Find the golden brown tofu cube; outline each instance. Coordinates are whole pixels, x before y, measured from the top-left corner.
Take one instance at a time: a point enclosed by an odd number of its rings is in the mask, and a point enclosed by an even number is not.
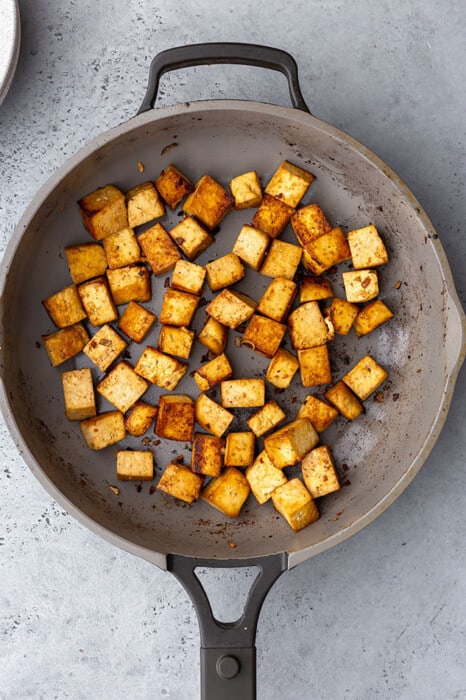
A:
[[[330,298],[334,296],[330,282],[326,278],[311,276],[306,276],[302,281],[300,287],[300,303],[303,303],[311,301],[317,301]]]
[[[369,355],[365,355],[343,378],[344,383],[357,395],[359,399],[364,400],[368,398],[388,377],[387,372]]]
[[[331,383],[332,379],[328,350],[327,345],[323,345],[298,351],[298,359],[300,366],[301,381],[304,387],[311,387]]]
[[[276,321],[281,322],[285,319],[294,301],[297,291],[297,285],[291,280],[277,277],[270,284],[259,301],[256,311]]]
[[[247,346],[266,357],[271,358],[275,355],[279,348],[287,329],[286,325],[280,323],[270,318],[257,314],[253,314],[243,335],[241,343]]]
[[[122,440],[126,437],[126,433],[123,414],[119,411],[109,411],[85,420],[80,423],[81,430],[87,444],[91,449],[98,450],[103,449]]]
[[[203,327],[198,335],[197,340],[215,354],[218,355],[224,352],[228,338],[228,329],[212,317],[208,316]]]
[[[252,432],[229,432],[226,437],[224,460],[225,467],[246,467],[252,464],[254,460],[255,437]]]
[[[264,194],[262,201],[252,220],[252,225],[256,228],[261,230],[266,233],[272,238],[277,238],[285,228],[295,211],[293,207],[288,206],[285,202],[269,194]]]
[[[124,420],[126,430],[128,434],[137,437],[144,435],[149,429],[157,414],[158,408],[143,401],[137,401],[131,408],[126,415]]]
[[[319,512],[314,500],[300,479],[296,477],[274,490],[271,495],[272,502],[276,510],[280,513],[295,532],[300,530],[319,519]]]
[[[106,277],[100,277],[83,283],[78,286],[78,292],[83,306],[90,322],[94,326],[98,326],[110,323],[118,318],[118,313],[111,294]]]
[[[106,272],[112,297],[116,306],[122,305],[131,301],[142,302],[147,302],[151,300],[151,284],[149,271],[144,265],[132,265],[112,270],[110,269]]]
[[[363,406],[356,396],[343,381],[338,381],[335,385],[327,390],[324,395],[338,410],[341,414],[349,420],[353,420],[357,418],[363,410]]]
[[[295,374],[299,367],[299,363],[296,357],[286,349],[280,348],[272,359],[268,367],[266,375],[266,379],[275,386],[281,389],[288,388]]]
[[[323,212],[316,202],[298,209],[291,219],[291,224],[296,237],[299,243],[305,248],[308,244],[322,235],[329,233],[332,229],[331,225],[328,221]]]
[[[315,275],[319,275],[326,271],[325,266],[317,262],[317,260],[312,258],[312,257],[307,250],[303,249],[302,258],[302,264],[305,270]]]
[[[178,395],[160,395],[155,431],[158,436],[169,440],[184,441],[191,442],[194,428],[194,402],[189,396],[182,394]]]
[[[158,276],[168,271],[175,266],[176,262],[181,259],[181,254],[176,245],[172,240],[164,227],[159,222],[152,227],[148,229],[138,236],[138,241],[141,248],[154,275]]]
[[[191,468],[194,473],[215,477],[220,474],[223,464],[223,460],[224,440],[215,436],[199,433],[195,433],[193,437],[191,456]]]
[[[243,473],[233,467],[228,467],[221,475],[212,479],[204,488],[201,493],[201,499],[229,517],[237,518],[250,492],[249,484]]]
[[[330,447],[322,445],[310,451],[302,460],[302,474],[304,482],[313,499],[327,495],[340,489],[339,479],[336,471]]]
[[[226,355],[222,353],[199,368],[194,374],[194,379],[198,387],[202,391],[207,391],[211,389],[221,382],[231,377],[233,373],[233,369]]]
[[[85,196],[78,202],[82,219],[85,227],[95,240],[99,240],[103,239],[108,235],[128,226],[127,210],[125,196],[119,189],[112,185],[107,185]]]
[[[322,235],[306,245],[307,259],[307,269],[309,269],[317,275],[346,260],[351,257],[349,247],[341,228],[339,227],[333,229],[328,233]]]
[[[234,202],[231,196],[221,185],[208,175],[204,175],[196,184],[195,190],[188,197],[185,201],[182,208],[187,215],[194,216],[202,222],[210,230],[214,229],[220,222],[232,207]]]
[[[234,253],[230,253],[212,261],[206,265],[207,281],[212,291],[217,291],[233,284],[239,281],[243,278],[245,273],[244,268],[238,256]]]
[[[377,299],[360,310],[354,321],[354,328],[356,335],[360,337],[368,334],[393,317],[393,312],[387,307],[383,301]]]
[[[126,197],[128,216],[128,223],[131,228],[144,224],[161,217],[165,214],[165,206],[160,196],[152,182],[144,182],[132,188],[126,193]]]
[[[186,359],[190,357],[191,350],[195,335],[195,331],[182,327],[169,326],[163,325],[160,331],[157,347],[161,352]]]
[[[377,270],[361,270],[345,272],[342,273],[346,296],[347,301],[354,303],[365,302],[377,297],[379,290]]]
[[[286,419],[286,414],[275,401],[271,400],[264,404],[264,406],[246,421],[250,428],[257,437],[261,436],[275,428]]]
[[[215,402],[204,393],[200,394],[195,403],[195,420],[204,429],[217,437],[222,437],[234,419],[234,415]]]
[[[59,328],[64,328],[78,323],[86,318],[87,314],[78,292],[78,288],[74,285],[70,285],[47,298],[42,302],[53,323]]]
[[[334,297],[329,307],[325,308],[325,315],[330,321],[335,332],[342,335],[346,335],[348,334],[359,311],[359,307],[347,300]]]
[[[264,447],[269,457],[276,468],[284,468],[295,464],[301,461],[305,454],[315,447],[319,441],[319,437],[312,424],[307,418],[298,418],[284,426],[270,435],[264,438]]]
[[[73,370],[62,373],[62,382],[65,406],[65,413],[68,420],[83,420],[96,415],[96,407],[94,390],[91,371],[88,367],[84,369]]]
[[[275,197],[281,200],[291,207],[296,208],[316,177],[311,173],[285,160],[279,167],[272,177],[265,189],[266,193]]]
[[[200,300],[198,296],[188,293],[168,288],[165,292],[159,319],[161,324],[182,327],[189,327]]]
[[[240,210],[252,207],[258,207],[262,199],[262,192],[261,183],[257,172],[253,171],[249,171],[234,178],[230,181],[230,189],[234,199],[234,205],[235,209]]]
[[[174,228],[169,231],[169,234],[175,243],[179,246],[186,256],[191,261],[197,257],[211,245],[213,241],[212,237],[200,223],[194,217],[189,216],[178,223]]]
[[[289,316],[288,321],[291,341],[294,348],[298,350],[319,346],[327,342],[331,337],[331,333],[320,310],[318,302],[313,301],[304,303],[295,309]]]
[[[75,285],[93,278],[104,274],[107,267],[107,259],[103,247],[97,243],[87,243],[78,245],[70,246],[65,247],[65,254],[71,277]]]
[[[143,395],[149,386],[147,381],[138,375],[130,365],[126,361],[121,361],[100,381],[96,388],[99,393],[120,411],[124,414]]]
[[[84,354],[104,373],[108,368],[125,349],[127,344],[110,325],[104,324],[96,333],[83,349]]]
[[[270,237],[264,232],[249,225],[243,225],[233,247],[232,252],[236,254],[241,260],[254,270],[259,270],[263,261],[270,242]]]
[[[103,241],[103,245],[109,268],[114,269],[124,267],[141,261],[141,251],[134,232],[132,228],[128,227],[106,237]]]
[[[293,280],[302,256],[302,251],[301,247],[279,240],[273,240],[270,247],[266,258],[260,270],[260,274],[275,278],[284,278],[289,280]]]
[[[141,376],[154,384],[170,391],[174,390],[188,369],[188,364],[171,356],[165,354],[148,345],[144,350],[136,364],[135,371]]]
[[[117,451],[117,478],[121,480],[140,481],[153,479],[154,475],[154,464],[153,455],[150,451],[126,450]]]
[[[165,470],[157,486],[157,489],[186,502],[190,504],[199,498],[204,480],[202,476],[195,474],[188,468],[176,462],[171,462]]]
[[[55,367],[78,354],[84,347],[89,340],[89,336],[83,324],[79,323],[59,330],[47,335],[42,336],[43,343],[51,364]]]
[[[130,301],[120,318],[118,322],[118,327],[132,340],[138,343],[142,342],[151,328],[157,320],[156,315],[143,307],[135,301]]]
[[[334,407],[312,395],[308,395],[298,412],[298,418],[305,417],[310,420],[317,432],[321,433],[330,426],[330,425],[337,416],[338,412]]]
[[[282,470],[276,468],[264,450],[260,453],[251,466],[247,467],[245,474],[250,486],[252,492],[259,504],[263,504],[269,500],[274,490],[287,482],[287,478]]]
[[[241,379],[227,380],[220,383],[222,406],[226,408],[238,408],[259,407],[264,405],[265,401],[265,383],[263,379],[248,378],[246,379]]]
[[[178,169],[174,165],[170,165],[163,170],[155,182],[156,187],[161,196],[171,209],[175,209],[176,207],[186,195],[194,191],[194,184]]]
[[[240,325],[251,317],[256,306],[256,302],[246,295],[226,289],[224,289],[218,294],[206,308],[206,312],[222,325],[232,329],[236,329]]]
[[[372,268],[389,262],[388,254],[385,246],[375,226],[370,225],[363,228],[350,231],[348,234],[348,242],[354,269]]]
[[[200,295],[204,282],[206,274],[205,268],[201,266],[191,262],[183,260],[179,260],[176,264],[173,272],[171,284],[172,288],[197,295]]]

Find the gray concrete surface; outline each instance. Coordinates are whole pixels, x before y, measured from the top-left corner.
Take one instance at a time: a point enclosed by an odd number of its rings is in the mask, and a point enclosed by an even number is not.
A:
[[[23,40],[16,77],[0,112],[0,212],[2,249],[35,191],[65,159],[95,135],[135,114],[144,93],[150,60],[158,50],[196,41],[237,40],[275,45],[293,53],[299,64],[303,92],[313,112],[366,143],[401,175],[421,201],[441,236],[463,303],[466,295],[465,187],[466,31],[464,3],[411,0],[386,2],[297,0],[287,4],[273,0],[242,5],[224,1],[188,3],[108,0],[101,1],[22,0],[21,5]],[[258,691],[265,700],[304,698],[364,700],[466,698],[466,634],[465,401],[466,375],[463,369],[446,426],[427,463],[413,483],[389,510],[353,539],[284,575],[270,592],[261,615],[258,634]],[[198,698],[198,631],[194,613],[187,596],[173,577],[105,543],[76,523],[51,500],[29,473],[1,422],[0,465],[0,699],[20,698],[121,700]],[[210,68],[176,72],[162,82],[161,103],[213,97],[240,97],[289,104],[283,77],[247,68]],[[237,606],[230,581],[217,573],[209,579],[221,617],[233,615]],[[243,587],[251,579],[243,574],[237,586]]]

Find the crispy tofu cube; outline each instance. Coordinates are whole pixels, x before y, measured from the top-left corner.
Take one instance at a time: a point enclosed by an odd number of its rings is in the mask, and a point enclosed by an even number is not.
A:
[[[218,355],[224,352],[228,338],[228,329],[212,317],[208,316],[203,327],[198,335],[197,340],[215,354]]]
[[[298,246],[279,240],[273,240],[270,247],[266,258],[260,270],[260,274],[275,278],[284,278],[289,280],[293,280],[302,256],[302,249]]]
[[[169,234],[175,243],[179,246],[186,256],[191,261],[197,257],[211,245],[213,241],[212,237],[200,223],[193,216],[188,216],[179,222],[174,228],[169,231]]]
[[[234,205],[235,209],[240,210],[252,207],[258,207],[262,199],[262,192],[261,183],[257,172],[253,171],[249,171],[234,178],[230,181],[230,189],[234,199]]]
[[[143,307],[135,301],[130,301],[120,318],[118,322],[118,327],[132,340],[138,343],[142,342],[151,328],[157,320],[156,315]]]
[[[326,271],[325,266],[317,262],[317,260],[312,258],[306,249],[303,249],[302,258],[302,264],[305,270],[315,275],[319,275]]]
[[[182,327],[169,326],[163,325],[160,331],[157,347],[161,352],[171,355],[177,356],[187,360],[190,356],[191,350],[195,335],[195,331]]]
[[[198,219],[210,230],[214,229],[217,226],[232,207],[234,202],[231,196],[221,185],[208,175],[204,175],[196,184],[195,190],[188,197],[185,201],[182,208],[185,213],[190,216],[194,216]]]
[[[288,321],[291,341],[294,348],[298,350],[315,347],[324,344],[331,338],[331,334],[322,314],[320,310],[318,302],[312,301],[303,304],[296,308],[289,316]]]
[[[152,452],[147,451],[129,450],[121,450],[117,452],[117,478],[121,480],[140,481],[154,479],[154,461]]]
[[[222,437],[234,419],[234,415],[208,397],[205,393],[201,393],[195,403],[195,418],[197,423],[204,429],[217,437]]]
[[[138,399],[144,394],[149,385],[147,381],[137,374],[131,366],[126,361],[121,361],[100,381],[96,388],[99,393],[120,411],[124,413],[135,404]]]
[[[164,395],[160,396],[155,429],[155,433],[160,437],[171,440],[191,442],[194,428],[194,402],[188,395],[181,394],[179,395]]]
[[[264,447],[268,455],[275,467],[281,469],[295,464],[301,461],[305,454],[315,447],[319,441],[319,437],[312,424],[307,418],[298,418],[284,426],[270,435],[264,438]]]
[[[194,379],[198,387],[202,391],[207,391],[211,389],[221,382],[231,377],[233,373],[233,369],[226,355],[222,353],[199,368],[194,374]]]
[[[92,417],[96,415],[96,407],[94,390],[91,371],[88,367],[84,369],[73,370],[62,373],[62,382],[65,406],[65,413],[68,420],[83,420]]]
[[[243,278],[245,273],[244,268],[238,256],[234,253],[230,253],[212,261],[206,265],[207,281],[212,291],[217,291],[233,284],[239,281]]]
[[[83,306],[90,322],[94,326],[98,326],[110,323],[118,318],[118,312],[115,306],[106,277],[99,277],[92,280],[84,282],[78,286],[78,292]]]
[[[157,276],[163,274],[173,268],[181,256],[177,246],[172,240],[164,227],[159,222],[152,227],[148,229],[138,236],[138,242],[154,275]]]
[[[348,334],[359,311],[359,307],[347,300],[334,297],[329,307],[325,308],[325,315],[330,321],[335,332],[342,335],[346,335]]]
[[[298,418],[305,417],[309,419],[317,432],[321,433],[330,426],[330,425],[337,416],[338,412],[334,407],[312,395],[308,395],[298,412]]]
[[[365,302],[377,297],[379,293],[379,288],[377,271],[368,269],[369,270],[362,270],[343,272],[342,274],[345,290],[347,300],[352,303]]]
[[[220,386],[221,390],[221,394],[222,406],[226,408],[238,408],[259,407],[264,405],[265,401],[265,383],[263,379],[247,378],[249,379],[238,379],[222,381]]]
[[[350,250],[348,244],[341,228],[337,227],[313,240],[307,244],[305,249],[308,255],[306,259],[308,269],[318,275],[336,265],[350,258]]]
[[[253,315],[256,304],[251,298],[244,294],[227,289],[223,289],[206,308],[206,312],[222,325],[232,329],[236,329],[240,325],[246,321]]]
[[[77,287],[73,284],[59,291],[45,299],[42,303],[54,324],[59,328],[64,328],[78,323],[86,318],[87,314],[80,297]]]
[[[184,197],[194,191],[194,185],[182,172],[173,165],[169,165],[166,169],[163,170],[155,182],[156,188],[164,200],[171,209],[175,209]]]
[[[271,358],[275,355],[279,348],[287,329],[286,325],[280,323],[270,318],[257,314],[253,314],[243,335],[241,343],[247,346],[266,357]]]
[[[49,359],[53,367],[57,366],[78,354],[84,347],[89,340],[89,336],[83,324],[79,323],[59,330],[47,335],[42,335],[42,340]]]
[[[306,248],[308,244],[322,235],[329,233],[332,229],[331,225],[328,221],[323,212],[317,203],[313,203],[297,210],[293,215],[291,219],[291,224],[295,235],[299,243]]]
[[[294,207],[291,207],[281,200],[269,194],[265,194],[259,207],[255,213],[251,223],[256,228],[261,230],[269,235],[273,239],[277,238],[285,228],[295,211]]]
[[[200,295],[204,282],[206,274],[205,268],[201,266],[191,262],[183,260],[179,260],[176,264],[173,272],[171,284],[172,288],[197,295]]]
[[[103,247],[97,243],[87,243],[83,244],[65,247],[65,253],[70,275],[75,285],[93,278],[104,274],[107,267],[107,259]]]
[[[151,300],[151,284],[149,270],[143,265],[131,265],[112,270],[108,269],[106,273],[112,297],[115,305],[122,305],[131,301],[142,302],[147,302]]]
[[[296,357],[286,349],[280,348],[273,357],[268,367],[266,375],[266,379],[275,386],[281,389],[288,388],[295,374],[299,367],[299,363]]]
[[[141,251],[134,232],[132,228],[127,227],[106,237],[103,241],[103,245],[109,268],[114,269],[124,267],[141,261]]]
[[[171,462],[165,470],[157,486],[157,489],[186,502],[190,504],[199,498],[204,480],[203,476],[194,473],[185,466],[175,462]]]
[[[322,445],[310,451],[302,460],[302,474],[304,482],[313,499],[327,495],[340,489],[340,482],[335,467],[330,447]]]
[[[110,325],[104,324],[96,333],[83,349],[84,354],[104,373],[108,368],[125,349],[127,344]]]
[[[356,335],[360,337],[368,334],[393,317],[393,312],[387,307],[383,301],[377,299],[361,309],[355,319],[353,324]]]
[[[80,423],[81,430],[87,444],[91,449],[98,450],[103,449],[122,440],[126,437],[126,433],[123,414],[119,411],[109,411],[85,420]]]
[[[285,160],[279,167],[272,177],[265,189],[266,193],[275,197],[281,200],[291,207],[296,208],[316,177],[311,173]]]
[[[158,408],[143,401],[137,401],[131,408],[126,415],[124,421],[126,430],[128,434],[137,437],[144,435],[149,429],[157,414]]]
[[[298,351],[298,359],[300,366],[301,381],[304,387],[311,387],[331,383],[332,378],[327,345],[325,344],[316,347],[304,349]]]
[[[270,284],[259,301],[256,311],[278,322],[282,322],[286,317],[294,301],[297,291],[297,285],[292,280],[276,277]]]
[[[138,374],[152,383],[170,391],[174,390],[188,369],[188,364],[171,356],[165,354],[148,345],[144,350],[136,364],[135,369]]]
[[[348,234],[348,242],[354,269],[372,268],[389,262],[388,254],[385,246],[375,226],[370,225],[363,228],[350,231]]]
[[[215,477],[220,475],[223,464],[223,460],[224,440],[215,436],[199,433],[195,433],[193,437],[191,456],[191,468],[194,473]]]
[[[85,196],[78,202],[82,219],[85,227],[95,240],[102,240],[108,235],[128,226],[127,210],[125,196],[119,189],[112,185],[107,185]]]
[[[275,428],[286,419],[286,414],[275,401],[271,400],[264,404],[264,406],[246,421],[250,428],[257,437],[261,436]]]
[[[252,432],[229,432],[226,437],[224,460],[225,467],[246,467],[252,464],[254,460],[255,437]]]
[[[341,414],[349,420],[353,420],[357,418],[363,410],[363,407],[360,401],[347,385],[342,381],[338,381],[335,385],[327,390],[324,395],[338,410]]]
[[[378,388],[388,377],[387,372],[369,355],[365,355],[343,378],[344,383],[357,395],[359,399],[364,400],[368,398],[370,394]]]
[[[259,504],[263,504],[269,500],[273,491],[280,486],[287,482],[287,478],[282,470],[276,468],[264,450],[258,456],[252,465],[247,467],[245,474],[250,486],[252,492]]]
[[[300,287],[300,303],[303,303],[311,301],[317,301],[334,297],[331,285],[329,280],[321,277],[308,276],[303,278]]]
[[[161,217],[165,214],[165,206],[160,196],[152,182],[144,182],[132,188],[126,193],[126,197],[128,216],[128,223],[131,228],[144,224]]]
[[[233,467],[228,467],[221,475],[212,479],[204,488],[201,493],[201,499],[229,517],[237,518],[250,492],[249,484],[243,473]]]
[[[271,495],[272,502],[275,508],[285,519],[292,529],[296,532],[300,530],[319,519],[319,512],[314,500],[300,479],[296,477],[274,490]]]
[[[243,225],[233,247],[232,252],[236,254],[243,262],[256,271],[261,267],[263,261],[270,242],[270,237],[264,232],[249,225]]]
[[[188,293],[168,288],[165,292],[159,319],[161,324],[182,327],[189,327],[200,300],[198,296]]]

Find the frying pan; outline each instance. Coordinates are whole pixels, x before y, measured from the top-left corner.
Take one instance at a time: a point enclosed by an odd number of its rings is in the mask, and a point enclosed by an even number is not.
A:
[[[282,572],[348,538],[382,513],[409,484],[429,454],[445,420],[457,374],[465,354],[465,320],[440,241],[422,208],[402,181],[374,154],[346,134],[311,115],[303,99],[294,58],[278,49],[242,44],[203,44],[172,49],[157,55],[151,66],[148,90],[138,115],[95,139],[67,161],[40,190],[24,214],[6,250],[1,272],[1,406],[14,440],[29,467],[51,496],[78,520],[109,541],[173,573],[184,584],[197,610],[201,634],[201,685],[203,698],[255,698],[255,631],[260,607],[270,587]],[[381,272],[381,296],[395,313],[393,320],[365,338],[339,337],[332,345],[333,376],[337,379],[368,352],[390,373],[381,402],[366,401],[366,412],[352,424],[339,417],[322,437],[331,446],[344,482],[342,490],[320,501],[321,520],[295,534],[269,504],[260,507],[250,497],[239,519],[231,521],[203,502],[189,506],[144,486],[123,483],[117,496],[109,487],[115,484],[115,456],[112,447],[96,453],[84,446],[79,426],[64,419],[60,372],[50,366],[39,338],[53,329],[40,301],[70,282],[63,254],[64,246],[87,240],[75,202],[92,190],[111,181],[125,191],[138,182],[156,177],[171,161],[194,180],[207,172],[225,184],[236,174],[256,169],[265,183],[284,158],[312,171],[317,177],[303,204],[317,200],[333,224],[355,229],[371,222],[382,232],[391,260]],[[278,70],[287,77],[293,109],[249,101],[201,101],[154,109],[160,77],[169,70],[209,63],[240,63]],[[240,619],[231,623],[217,622],[195,570],[199,567],[237,567],[256,566],[259,570]],[[233,212],[222,223],[212,246],[199,260],[200,264],[229,251],[242,224],[249,221],[251,211]],[[268,363],[246,347],[238,347],[232,332],[228,351],[236,376],[260,376]],[[147,448],[154,451],[158,476],[175,455],[189,456],[188,445],[165,441]],[[306,394],[296,379],[285,394],[272,394],[292,419]],[[238,287],[258,299],[268,280],[250,271]],[[152,309],[158,314],[165,279],[153,279]],[[198,394],[191,378],[187,375],[176,389],[181,393]],[[79,356],[59,369],[71,369],[86,366]],[[136,362],[142,347],[131,344],[129,362]],[[239,411],[233,429],[242,426],[248,411]],[[179,219],[171,212],[162,223],[171,228]],[[341,295],[340,275],[333,275],[332,286]],[[193,369],[202,361],[200,347],[192,359]],[[205,312],[200,309],[193,324],[199,329]],[[146,396],[156,402],[160,391],[153,387]],[[141,449],[140,439],[130,438],[126,444]],[[99,411],[111,408],[102,398]],[[145,173],[138,173],[137,162],[144,163]],[[154,331],[146,343],[155,344]],[[284,240],[294,240],[288,230]]]

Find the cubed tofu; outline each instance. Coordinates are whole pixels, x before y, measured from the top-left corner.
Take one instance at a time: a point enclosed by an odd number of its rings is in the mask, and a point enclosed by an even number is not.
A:
[[[250,318],[253,314],[256,306],[256,302],[246,295],[228,289],[224,289],[218,294],[206,308],[206,312],[222,325],[232,329],[235,329]]]
[[[307,244],[305,248],[307,255],[307,269],[318,275],[336,265],[350,258],[350,250],[348,244],[341,228],[338,227],[333,229],[328,233],[322,235]]]
[[[80,423],[81,430],[87,444],[91,449],[98,450],[103,449],[120,441],[126,437],[126,433],[123,414],[119,411],[109,411],[85,420]]]
[[[187,503],[191,504],[199,498],[204,480],[203,476],[194,473],[186,467],[176,462],[171,462],[166,468],[157,486],[157,489]]]
[[[275,467],[264,449],[257,457],[252,465],[246,468],[245,474],[252,492],[259,504],[263,504],[269,500],[273,492],[276,489],[287,482],[287,478],[282,470]]]
[[[138,343],[142,342],[157,319],[156,315],[139,304],[134,301],[130,301],[120,318],[118,322],[118,327],[132,340]]]
[[[46,351],[52,366],[56,367],[75,356],[82,350],[89,340],[89,336],[86,330],[82,324],[78,323],[59,330],[47,335],[42,335],[42,340]]]
[[[310,420],[317,432],[321,433],[330,426],[338,414],[337,410],[326,402],[312,395],[308,395],[298,412],[298,418],[305,417]]]
[[[127,362],[121,361],[100,381],[96,388],[97,392],[116,407],[120,411],[124,413],[135,404],[138,399],[144,394],[149,385],[147,381],[137,374],[134,370]]]
[[[334,297],[329,307],[325,308],[325,315],[330,321],[335,332],[342,335],[346,335],[348,334],[359,311],[359,307],[356,305],[346,300]]]
[[[110,325],[106,324],[100,328],[83,349],[84,354],[104,373],[108,368],[125,349],[127,344]]]
[[[295,464],[301,461],[305,454],[315,447],[319,441],[319,437],[311,422],[306,418],[298,418],[284,426],[270,435],[264,438],[264,447],[268,455],[275,467],[281,469]]]
[[[129,450],[121,450],[117,452],[117,479],[122,480],[137,481],[150,480],[154,478],[154,461],[152,452],[147,451]]]
[[[85,227],[95,240],[102,240],[108,235],[128,226],[127,210],[125,196],[118,188],[112,185],[106,185],[85,196],[78,202],[82,219]]]
[[[165,354],[150,346],[147,346],[136,363],[135,370],[138,374],[152,383],[170,391],[173,391],[187,371],[188,364],[171,356]]]
[[[228,329],[212,317],[208,316],[202,328],[197,337],[197,340],[215,354],[218,355],[224,352],[228,338]]]
[[[295,211],[293,207],[288,206],[285,202],[269,194],[265,194],[259,207],[255,213],[252,221],[252,225],[268,234],[272,238],[277,238],[285,228]]]
[[[135,234],[132,228],[127,227],[106,237],[103,241],[103,245],[109,268],[114,269],[123,267],[137,263],[141,261],[141,251]]]
[[[296,208],[316,177],[311,173],[285,160],[278,168],[265,188],[265,192],[281,200],[291,207]]]
[[[331,298],[334,296],[330,281],[321,277],[307,276],[301,281],[300,288],[300,303],[303,303],[311,301],[318,301]]]
[[[80,297],[77,286],[73,284],[59,291],[43,300],[43,304],[53,323],[59,328],[64,328],[78,323],[86,318],[87,314]]]
[[[171,283],[172,288],[197,295],[200,295],[204,282],[206,274],[205,268],[201,266],[191,262],[183,260],[179,260],[175,265],[173,272]]]
[[[96,415],[96,407],[94,390],[91,371],[89,368],[66,371],[62,373],[62,380],[65,408],[65,414],[68,420],[83,420],[92,417]]]
[[[237,518],[250,492],[249,484],[243,473],[234,467],[227,467],[220,476],[211,479],[201,492],[201,499],[229,517]]]
[[[382,300],[377,299],[360,310],[354,321],[353,325],[355,333],[359,337],[366,335],[374,330],[389,320],[394,316],[393,312],[388,308]]]
[[[323,316],[320,310],[318,302],[312,301],[303,304],[296,308],[290,315],[288,319],[288,323],[291,341],[294,348],[300,350],[314,347],[325,344],[331,338],[331,334]]]
[[[347,301],[354,303],[365,302],[377,297],[379,293],[379,288],[377,271],[368,269],[366,270],[360,270],[344,272],[342,274],[345,290],[346,297]]]
[[[260,274],[275,278],[284,278],[288,280],[293,280],[302,257],[302,251],[301,247],[279,240],[273,240],[270,247],[266,258],[260,270]]]
[[[197,257],[211,245],[213,241],[212,237],[200,223],[193,216],[188,216],[179,222],[169,233],[172,239],[180,248],[186,256],[191,261]]]
[[[185,213],[190,216],[194,216],[202,222],[209,230],[213,230],[217,226],[232,207],[234,202],[231,196],[221,185],[208,175],[204,175],[196,184],[195,190],[188,197],[185,201],[182,208]]]
[[[261,267],[270,242],[270,237],[264,232],[250,225],[243,225],[233,247],[232,252],[236,254],[243,262],[256,271]]]
[[[286,325],[278,322],[270,318],[257,314],[253,314],[243,335],[241,343],[266,357],[271,358],[275,355],[279,348],[287,329]]]
[[[222,353],[210,361],[200,367],[194,374],[194,379],[198,387],[202,391],[208,391],[223,381],[231,377],[233,373],[233,369],[226,355]]]
[[[265,383],[263,379],[243,378],[223,381],[220,386],[221,394],[222,406],[226,408],[238,408],[259,407],[264,405],[265,401]]]
[[[262,199],[262,189],[260,179],[256,171],[250,171],[233,178],[230,182],[230,189],[234,199],[234,205],[235,209],[240,210],[252,207],[258,207]]]
[[[333,404],[341,414],[349,420],[354,420],[363,412],[363,406],[359,400],[349,387],[342,381],[338,381],[335,385],[326,390],[324,394],[325,398]]]
[[[208,397],[205,393],[201,393],[195,403],[195,419],[198,424],[207,431],[217,437],[221,437],[229,427],[234,418],[234,415]]]
[[[118,319],[118,313],[110,291],[109,285],[105,277],[99,277],[92,280],[84,282],[78,286],[78,290],[81,301],[90,322],[94,326],[102,326]]]
[[[331,451],[328,446],[322,445],[310,451],[302,460],[302,474],[305,485],[313,498],[317,498],[327,495],[340,489],[340,482],[335,467]]]
[[[294,301],[297,291],[297,287],[296,283],[289,279],[277,277],[270,284],[260,299],[257,306],[256,311],[278,322],[284,321]]]
[[[166,169],[163,170],[155,182],[156,188],[164,200],[171,209],[175,209],[184,197],[194,191],[194,185],[182,172],[173,165],[169,165]]]
[[[298,359],[300,366],[301,381],[304,387],[311,387],[331,383],[332,378],[327,343],[316,347],[304,349],[298,351]]]
[[[194,428],[194,402],[189,396],[182,394],[178,395],[164,395],[160,396],[155,429],[155,433],[160,437],[171,440],[191,442]]]
[[[159,222],[152,227],[148,229],[138,236],[138,242],[154,275],[158,276],[165,273],[175,266],[175,265],[182,257],[177,245],[173,242],[165,228]]]
[[[260,437],[271,430],[275,428],[286,419],[286,414],[278,404],[274,401],[270,400],[246,421],[253,433],[258,437]]]
[[[161,324],[182,327],[189,327],[199,303],[200,298],[196,295],[169,288],[165,292],[160,313],[159,320]]]
[[[126,193],[126,197],[128,216],[128,223],[131,228],[144,224],[161,217],[165,215],[165,206],[160,196],[152,182],[144,182],[132,188]]]
[[[66,246],[64,250],[70,274],[75,285],[93,278],[104,274],[107,267],[107,259],[103,247],[98,243],[88,243],[72,246]]]
[[[252,464],[254,460],[255,437],[252,432],[229,432],[226,437],[224,460],[225,467],[246,467]]]
[[[295,235],[299,243],[305,248],[308,244],[322,235],[329,233],[333,228],[325,216],[321,208],[317,203],[312,203],[297,210],[293,215],[291,219],[291,224]]]
[[[272,492],[271,497],[274,507],[284,518],[293,530],[296,532],[311,524],[319,519],[319,512],[314,500],[300,479],[296,477],[276,489]]]
[[[271,360],[266,373],[266,379],[275,386],[280,389],[284,389],[288,388],[295,374],[299,367],[299,363],[296,357],[286,349],[280,348]]]
[[[112,270],[108,269],[106,273],[112,297],[116,306],[126,304],[131,301],[142,302],[147,302],[151,300],[151,283],[149,271],[145,265],[131,265]]]
[[[149,429],[157,414],[158,408],[155,406],[142,401],[137,401],[131,408],[126,415],[124,420],[127,433],[132,436],[139,437],[145,434]]]
[[[369,355],[365,355],[343,378],[344,383],[357,395],[359,399],[364,400],[368,398],[387,378],[389,374]]]
[[[160,331],[157,347],[161,352],[183,358],[184,359],[189,359],[193,342],[195,337],[195,331],[182,327],[163,325]]]
[[[212,291],[217,291],[233,284],[243,279],[245,272],[244,268],[238,256],[234,253],[229,253],[214,260],[206,265],[207,281]]]
[[[388,263],[389,257],[385,246],[375,226],[371,225],[359,229],[353,230],[348,233],[348,242],[354,269],[373,268]]]
[[[193,437],[191,456],[191,468],[194,473],[215,477],[220,475],[223,463],[224,440],[218,437],[201,433],[195,433]]]

